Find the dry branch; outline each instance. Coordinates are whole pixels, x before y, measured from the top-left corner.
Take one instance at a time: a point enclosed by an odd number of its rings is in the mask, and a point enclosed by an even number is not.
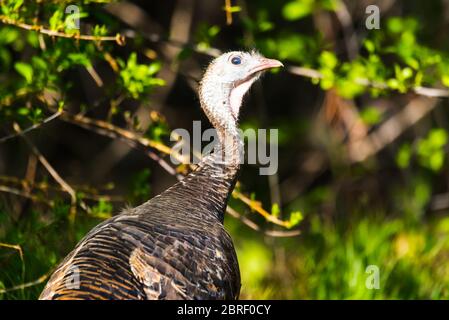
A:
[[[0,176],[0,181],[5,182],[3,183],[19,186],[23,186],[23,188],[28,190],[26,192],[18,189],[7,186],[0,185],[0,191],[18,195],[20,196],[27,197],[34,201],[41,201],[53,206],[53,203],[47,201],[36,196],[30,195],[28,194],[30,186],[28,181],[20,178],[8,176]],[[103,200],[114,202],[123,202],[125,201],[124,197],[115,195],[105,194],[95,192],[90,189],[84,188],[81,186],[72,186],[73,189],[83,192],[83,198],[96,201]],[[33,184],[32,188],[45,192],[50,190],[63,193],[67,192],[60,186],[49,185],[47,182],[38,182]]]
[[[113,138],[117,138],[124,141],[134,148],[142,147],[150,147],[168,155],[172,156],[179,161],[183,162],[184,158],[178,153],[174,151],[168,146],[161,143],[138,135],[130,131],[101,120],[93,119],[80,115],[73,115],[66,112],[62,112],[61,119],[80,126],[93,132]],[[241,192],[234,190],[232,195],[247,205],[248,207],[264,217],[269,221],[277,225],[285,227],[289,226],[288,222],[280,219],[272,215],[261,206],[259,202],[252,200]],[[165,161],[160,163],[164,163],[164,169],[168,171],[173,171],[165,167],[169,166]],[[158,156],[156,159],[161,160]]]
[[[228,205],[226,209],[226,212],[233,217],[239,220],[246,225],[252,229],[259,232],[263,232],[266,235],[272,237],[290,237],[297,236],[301,234],[301,230],[288,230],[290,231],[282,230],[262,230],[262,228],[257,224],[251,220],[246,217],[242,215],[237,211]]]
[[[349,143],[348,149],[350,162],[361,162],[365,160],[378,152],[398,138],[404,131],[414,125],[432,110],[434,109],[437,104],[438,100],[434,98],[416,97],[400,111],[382,124],[377,130],[360,140]]]
[[[61,112],[59,111],[38,123],[31,126],[23,130],[19,133],[14,133],[9,135],[2,138],[0,138],[0,143],[2,143],[8,140],[18,136],[22,134],[25,134],[42,126],[50,122],[55,119],[61,115]]]
[[[0,185],[0,192],[3,192],[12,194],[26,198],[27,198],[35,202],[42,202],[46,204],[50,207],[53,207],[53,203],[51,202],[31,194],[28,192],[23,191],[16,188],[13,188],[8,186]]]
[[[436,97],[445,98],[449,97],[449,90],[437,88],[434,88],[418,86],[411,88],[411,91],[419,95],[427,97]],[[294,66],[290,66],[286,69],[291,73],[300,76],[319,79],[324,78],[320,71],[314,69]],[[389,88],[386,83],[378,82],[374,82],[369,80],[365,78],[357,78],[355,81],[357,84],[378,89],[382,89],[385,90]]]
[[[4,289],[0,289],[0,294],[9,292],[23,289],[40,284],[44,282],[50,275],[53,270],[51,270],[37,279],[33,281],[25,283],[9,288]]]
[[[39,150],[31,141],[29,138],[23,135],[22,131],[17,123],[14,123],[14,128],[19,135],[21,135],[32,151],[36,156],[40,162],[54,179],[71,197],[70,220],[74,221],[76,214],[76,208],[77,198],[75,190],[67,183],[51,165],[48,161]],[[88,208],[81,200],[80,202],[81,206],[88,212]]]
[[[21,247],[21,246],[16,244],[0,243],[0,247],[4,247],[13,249],[17,251],[18,251],[20,258],[22,261],[23,263],[24,259],[23,251]]]
[[[32,25],[21,22],[10,18],[0,14],[0,22],[4,24],[10,25],[29,31],[34,31],[48,36],[55,37],[74,39],[78,40],[95,41],[101,42],[104,41],[113,41],[120,45],[125,45],[125,37],[118,33],[116,36],[103,36],[83,35],[78,33],[70,34],[53,30],[46,29],[46,28],[40,25]]]

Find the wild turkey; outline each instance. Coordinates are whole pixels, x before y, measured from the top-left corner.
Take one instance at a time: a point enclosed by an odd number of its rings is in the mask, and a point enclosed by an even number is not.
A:
[[[240,290],[240,272],[232,240],[223,227],[224,214],[229,196],[234,186],[239,167],[242,143],[237,130],[237,121],[243,96],[265,69],[283,66],[279,61],[265,58],[255,52],[229,52],[218,57],[209,65],[200,84],[199,95],[202,108],[217,131],[219,140],[212,154],[205,156],[196,169],[182,180],[162,193],[136,208],[128,209],[96,226],[78,244],[53,273],[39,299],[238,299]]]

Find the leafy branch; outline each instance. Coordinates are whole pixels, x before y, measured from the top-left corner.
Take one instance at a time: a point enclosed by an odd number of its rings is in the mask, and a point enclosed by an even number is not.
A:
[[[428,87],[419,86],[415,86],[410,88],[409,90],[419,95],[430,97],[436,97],[445,98],[449,97],[449,90],[445,89]],[[295,66],[287,66],[287,71],[295,75],[301,76],[313,79],[322,79],[325,77],[321,71],[311,68]],[[390,89],[387,83],[383,82],[375,81],[370,81],[368,78],[358,77],[354,79],[356,83],[363,86],[377,89],[386,90]]]
[[[55,30],[48,29],[43,26],[34,24],[33,25],[21,22],[17,20],[8,17],[4,15],[0,15],[0,22],[7,25],[11,25],[28,31],[32,31],[36,32],[52,37],[56,37],[72,39],[78,40],[93,41],[99,42],[108,41],[113,41],[121,46],[125,45],[125,37],[118,33],[114,36],[104,36],[90,35],[80,34],[79,32],[71,33],[67,33]]]

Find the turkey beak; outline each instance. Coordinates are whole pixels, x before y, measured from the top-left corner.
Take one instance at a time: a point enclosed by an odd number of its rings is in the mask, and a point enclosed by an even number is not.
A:
[[[279,61],[274,59],[261,58],[263,59],[260,59],[258,64],[253,68],[251,72],[252,74],[269,69],[279,67],[283,67],[283,63]]]

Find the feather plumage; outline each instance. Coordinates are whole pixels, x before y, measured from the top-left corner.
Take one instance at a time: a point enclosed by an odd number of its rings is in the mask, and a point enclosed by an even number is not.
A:
[[[195,171],[162,193],[136,208],[128,209],[98,225],[88,233],[62,262],[51,277],[39,299],[238,299],[240,290],[240,273],[237,259],[231,238],[223,226],[224,214],[229,196],[234,186],[239,168],[241,143],[237,130],[235,117],[228,113],[238,111],[229,109],[229,96],[238,83],[250,79],[251,83],[257,78],[263,68],[253,72],[255,66],[268,60],[258,54],[230,52],[216,59],[207,70],[200,91],[201,105],[219,134],[220,140],[213,154],[204,158]],[[247,71],[236,69],[224,70],[229,60],[229,55],[239,55],[245,58]]]

